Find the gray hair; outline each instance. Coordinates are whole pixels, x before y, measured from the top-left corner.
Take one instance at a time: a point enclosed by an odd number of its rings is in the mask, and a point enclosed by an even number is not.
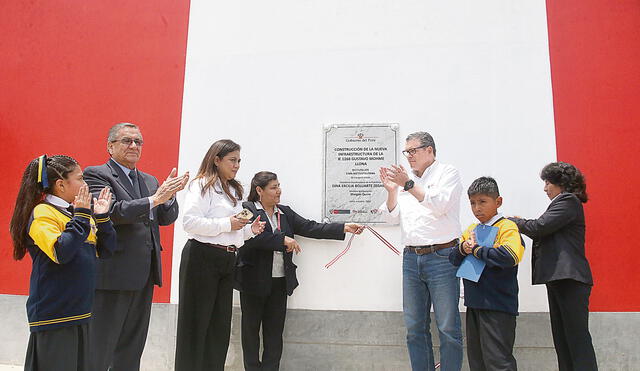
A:
[[[423,145],[426,149],[426,147],[430,146],[432,147],[434,156],[436,155],[436,148],[435,143],[433,138],[428,132],[424,132],[420,131],[421,132],[416,132],[409,135],[406,139],[406,141],[409,141],[414,139],[419,141],[422,147]]]
[[[108,136],[107,140],[110,142],[116,141],[117,139],[117,135],[120,130],[121,129],[126,127],[131,128],[137,129],[139,130],[138,126],[132,123],[128,123],[125,122],[116,124],[109,129]]]

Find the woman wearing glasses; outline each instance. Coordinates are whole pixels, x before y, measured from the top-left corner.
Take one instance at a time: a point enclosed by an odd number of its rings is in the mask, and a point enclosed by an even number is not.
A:
[[[263,231],[265,223],[256,218],[252,223],[241,217],[243,188],[235,178],[240,166],[240,146],[230,140],[219,140],[212,145],[205,156],[196,176],[189,186],[185,199],[183,226],[189,238],[182,252],[180,271],[178,319],[175,371],[223,370],[229,343],[232,311],[233,275],[237,248],[243,245],[246,240],[258,235]]]
[[[278,370],[283,346],[282,336],[286,312],[287,295],[291,295],[298,284],[296,276],[296,266],[292,260],[293,252],[300,253],[300,247],[293,235],[300,235],[309,238],[343,240],[346,233],[360,234],[364,227],[351,223],[319,223],[303,218],[289,207],[279,204],[281,193],[280,184],[275,173],[262,170],[253,177],[248,201],[243,203],[243,207],[251,212],[256,219],[268,221],[263,233],[247,241],[239,251],[235,273],[235,284],[240,293],[242,313],[241,335],[245,370]],[[262,360],[259,355],[261,326],[263,337],[263,349]]]

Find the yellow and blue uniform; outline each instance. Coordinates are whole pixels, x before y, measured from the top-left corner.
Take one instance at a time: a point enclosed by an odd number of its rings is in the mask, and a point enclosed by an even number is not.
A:
[[[72,214],[67,210],[48,202],[42,202],[34,208],[27,228],[29,239],[28,251],[32,259],[32,266],[29,297],[27,301],[27,313],[31,332],[36,332],[85,323],[91,316],[91,309],[94,295],[96,276],[96,259],[110,256],[116,246],[116,234],[108,213],[91,216],[91,210],[77,207]]]
[[[463,280],[465,306],[477,309],[501,311],[515,315],[518,315],[518,286],[517,277],[518,265],[522,259],[524,252],[524,244],[516,224],[509,219],[499,218],[492,226],[499,228],[493,247],[477,247],[473,249],[474,256],[487,263],[477,283],[466,279]],[[458,248],[453,248],[449,258],[452,264],[459,266],[466,255],[462,247],[462,243],[469,239],[471,233],[479,223],[473,223],[463,234]]]

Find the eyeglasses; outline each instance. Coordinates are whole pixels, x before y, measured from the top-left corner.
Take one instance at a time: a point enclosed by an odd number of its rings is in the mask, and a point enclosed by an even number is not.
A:
[[[142,139],[134,139],[126,137],[118,140],[114,140],[111,142],[119,142],[126,146],[130,146],[133,142],[134,144],[135,142],[136,146],[142,146],[144,142],[143,141]]]
[[[407,149],[409,150],[404,150],[403,149],[402,154],[407,157],[414,156],[417,150],[422,148],[429,147],[425,145],[423,145],[418,147]]]

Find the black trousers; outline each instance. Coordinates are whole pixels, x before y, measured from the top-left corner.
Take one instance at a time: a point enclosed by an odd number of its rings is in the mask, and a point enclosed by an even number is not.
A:
[[[516,360],[513,356],[513,348],[515,339],[516,319],[515,315],[499,311],[475,309],[467,307],[466,318],[467,352],[470,369],[472,371],[513,371],[517,370]]]
[[[91,356],[90,362],[92,371],[136,371],[140,369],[140,361],[146,342],[149,325],[154,287],[150,272],[147,282],[141,290],[96,290],[95,294],[92,319],[89,327]]]
[[[201,243],[190,238],[183,249],[180,270],[178,317],[178,323],[176,345],[175,371],[223,370],[229,344],[231,325],[233,285],[233,271],[235,263],[235,254],[224,250]]]
[[[83,324],[68,326],[55,329],[31,333],[29,339],[24,371],[85,371],[89,370],[89,362],[88,351],[89,345],[88,322]]]
[[[550,316],[553,338],[560,371],[588,371],[597,370],[597,363],[589,328],[589,312],[588,308],[591,286],[571,279],[552,281],[546,284],[550,311]]]
[[[240,292],[242,314],[241,327],[241,336],[245,370],[249,371],[260,370],[278,370],[283,348],[283,341],[282,336],[285,322],[287,297],[285,278],[272,278],[271,292],[265,297],[248,294]],[[260,342],[260,330],[261,326],[263,338],[263,352],[261,361],[259,356]]]

